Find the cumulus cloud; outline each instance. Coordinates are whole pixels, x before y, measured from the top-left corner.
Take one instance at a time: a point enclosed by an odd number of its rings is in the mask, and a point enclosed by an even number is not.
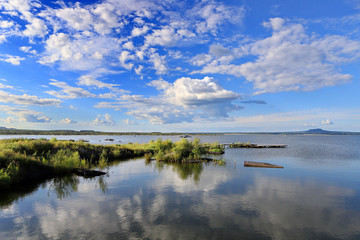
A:
[[[47,27],[44,22],[43,20],[36,18],[32,18],[30,24],[26,25],[26,29],[23,32],[24,35],[30,37],[38,36],[39,37],[44,37],[47,33]]]
[[[66,22],[68,28],[73,28],[76,30],[82,31],[89,30],[91,29],[91,25],[94,21],[93,16],[89,10],[85,8],[80,7],[80,3],[76,3],[75,7],[69,7],[57,9],[55,13],[57,17]]]
[[[155,69],[157,74],[160,75],[165,74],[167,71],[166,63],[165,58],[165,56],[161,56],[157,53],[152,53],[150,57],[150,61],[153,63],[154,69]]]
[[[66,118],[64,119],[63,119],[58,123],[63,124],[76,124],[77,122],[73,120],[69,119],[71,118]]]
[[[72,105],[70,105],[69,108],[73,110],[77,110],[78,108]]]
[[[177,33],[176,33],[174,29],[168,26],[162,29],[156,30],[150,35],[146,36],[146,43],[150,45],[155,45],[166,46],[168,47],[176,45],[176,42],[182,37]]]
[[[203,79],[195,79],[187,78],[183,77],[176,80],[173,84],[167,85],[163,84],[164,90],[164,96],[169,99],[174,104],[185,106],[189,106],[215,104],[223,102],[228,102],[240,98],[239,95],[231,91],[226,90],[216,83],[214,79],[210,77],[206,77]],[[157,83],[153,86],[159,86],[159,82],[155,82]]]
[[[10,28],[14,26],[14,23],[10,21],[0,21],[0,28]]]
[[[136,121],[128,119],[123,120],[124,123],[128,125],[137,125],[138,123]]]
[[[123,1],[103,0],[95,3],[85,4],[80,2],[76,3],[56,2],[57,7],[49,6],[42,2],[29,0],[23,1],[15,1],[5,0],[0,3],[0,7],[6,14],[14,17],[14,21],[0,21],[0,26],[7,29],[4,33],[0,31],[0,42],[6,41],[8,37],[17,36],[27,37],[30,43],[36,43],[40,37],[45,50],[38,53],[25,46],[20,49],[27,53],[36,54],[39,58],[38,63],[55,66],[63,70],[95,71],[100,68],[109,70],[120,65],[127,70],[134,70],[138,75],[142,75],[146,67],[152,67],[158,75],[168,74],[168,64],[165,56],[171,55],[163,52],[164,48],[169,48],[199,40],[207,37],[202,33],[209,33],[216,34],[221,25],[229,22],[238,24],[242,20],[244,11],[242,7],[232,7],[212,1],[197,2],[191,7],[176,3],[159,4],[152,1]],[[168,11],[168,4],[182,8],[186,14],[181,14],[177,11]],[[6,58],[9,63],[20,64],[21,58]],[[175,59],[184,58],[180,53],[170,56]],[[214,52],[224,50],[214,47]],[[133,42],[131,38],[136,38],[137,42]]]
[[[42,55],[42,57],[39,62],[46,65],[59,63],[61,68],[65,70],[92,70],[102,67],[104,63],[103,56],[109,56],[119,51],[119,45],[116,39],[110,37],[96,36],[88,36],[81,34],[73,36],[63,33],[57,33],[50,35],[46,42],[45,51]]]
[[[116,123],[113,119],[111,115],[107,113],[105,114],[99,114],[97,117],[93,122],[96,126],[97,125],[114,126]]]
[[[212,78],[206,77],[203,79],[193,79],[184,77],[177,79],[174,83],[170,83],[161,79],[152,81],[149,85],[159,90],[160,94],[155,97],[146,98],[142,96],[126,95],[122,96],[122,101],[110,103],[108,102],[102,102],[96,105],[97,108],[109,108],[117,110],[129,108],[127,114],[140,119],[146,119],[155,124],[164,124],[184,122],[190,122],[195,119],[206,118],[227,118],[229,112],[242,109],[241,107],[233,104],[232,101],[241,98],[238,94],[225,89]]]
[[[330,125],[334,123],[329,119],[325,119],[327,120],[323,120],[322,119],[321,124],[326,125]]]
[[[31,48],[33,47],[29,46],[23,46],[18,49],[26,53],[36,54],[38,52],[35,50]]]
[[[139,27],[135,27],[132,29],[131,36],[136,37],[146,34],[149,30],[149,27],[148,26],[144,26],[140,28]]]
[[[134,56],[129,53],[131,52],[127,51],[122,51],[119,57],[119,60],[121,64],[125,69],[130,70],[133,68],[134,64],[132,63],[127,63],[128,60],[133,60],[134,58]]]
[[[21,61],[25,60],[25,58],[17,56],[15,56],[7,54],[0,54],[0,61],[8,62],[9,63],[13,65],[20,65]]]

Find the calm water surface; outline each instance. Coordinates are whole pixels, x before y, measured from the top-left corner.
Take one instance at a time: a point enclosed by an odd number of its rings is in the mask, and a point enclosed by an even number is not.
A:
[[[107,176],[90,179],[71,177],[53,179],[41,184],[26,186],[16,192],[0,194],[0,239],[360,239],[360,136],[283,136],[261,135],[220,135],[218,136],[200,136],[202,142],[213,142],[228,143],[241,141],[262,144],[289,144],[286,149],[227,149],[225,155],[226,165],[204,164],[180,165],[172,164],[146,163],[144,159],[135,159],[115,164],[109,167]],[[105,138],[115,138],[114,143],[125,142],[146,142],[159,136],[57,136],[58,139],[88,139],[92,143],[106,144]],[[244,168],[243,162],[248,160],[253,161],[263,161],[284,166],[284,169]],[[177,136],[161,137],[165,139],[180,140]]]

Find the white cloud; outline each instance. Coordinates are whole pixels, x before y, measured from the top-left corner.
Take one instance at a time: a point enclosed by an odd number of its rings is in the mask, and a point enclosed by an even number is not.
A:
[[[38,18],[32,18],[30,24],[26,25],[26,29],[23,32],[24,35],[30,37],[38,36],[39,37],[44,37],[47,33],[47,27],[44,22],[44,21]]]
[[[136,121],[128,119],[123,120],[124,123],[128,125],[137,125],[138,123]]]
[[[2,61],[10,63],[13,65],[20,65],[21,61],[25,60],[26,59],[18,56],[15,56],[7,54],[0,54],[0,61]]]
[[[51,80],[50,85],[55,86],[62,89],[59,91],[50,90],[52,91],[47,91],[45,92],[56,97],[66,99],[84,98],[91,97],[95,97],[97,96],[89,92],[82,88],[69,86],[68,84],[64,82],[60,82],[56,80],[52,79]]]
[[[322,119],[321,124],[326,125],[330,125],[334,123],[329,119],[325,119],[327,120],[323,120]]]
[[[26,53],[37,54],[37,51],[33,49],[33,51],[31,46],[30,46],[23,46],[18,49]]]
[[[0,83],[0,89],[5,89],[6,88],[11,89],[15,88],[12,86],[6,85],[2,83]],[[4,80],[5,82],[7,81],[5,80]]]
[[[10,28],[14,26],[14,23],[10,21],[0,21],[0,28]]]
[[[195,56],[191,59],[191,64],[198,66],[202,66],[209,63],[213,60],[213,57],[209,54],[199,54]]]
[[[201,1],[191,12],[196,16],[200,17],[201,20],[197,22],[196,26],[197,28],[197,32],[202,33],[206,33],[204,32],[210,31],[215,34],[218,30],[219,26],[225,22],[229,22],[239,24],[241,24],[243,18],[245,13],[245,9],[243,7],[227,6],[221,3],[213,1]]]
[[[149,31],[149,27],[148,26],[144,26],[141,28],[136,27],[132,30],[131,34],[133,37],[137,37],[145,34]]]
[[[6,36],[4,35],[0,35],[0,44],[5,42],[6,40]]]
[[[231,54],[231,51],[227,48],[224,47],[220,44],[212,44],[211,46],[210,44],[209,53],[212,54],[214,56],[219,57],[226,56]]]
[[[256,61],[244,63],[240,65],[230,64],[231,58],[224,59],[223,57],[212,61],[204,66],[202,70],[192,72],[195,73],[220,73],[246,77],[247,81],[252,82],[257,93],[286,91],[297,90],[309,91],[328,86],[333,86],[339,84],[348,82],[353,77],[349,74],[345,74],[339,73],[338,65],[350,61],[360,58],[360,41],[351,40],[342,36],[327,36],[323,38],[318,38],[307,35],[303,26],[299,24],[285,24],[285,20],[277,18],[271,20],[263,25],[273,28],[272,36],[243,46],[242,49],[234,49],[241,53],[240,58],[247,52],[251,55],[257,57]],[[198,63],[197,59],[193,59],[193,64],[198,65],[205,63],[203,62]]]
[[[304,127],[316,127],[317,125],[313,123],[307,124],[309,123],[303,124]]]
[[[161,75],[167,73],[167,69],[166,65],[165,56],[161,56],[157,53],[152,53],[150,57],[150,60],[153,64],[155,71],[156,69],[156,74]]]
[[[127,114],[135,117],[139,119],[145,119],[154,124],[164,124],[184,122],[191,122],[197,119],[205,118],[208,119],[227,118],[229,112],[242,109],[231,102],[241,97],[239,95],[231,91],[226,90],[217,83],[213,78],[206,77],[203,79],[179,78],[174,83],[170,83],[161,79],[152,81],[149,85],[157,89],[161,92],[157,97],[144,98],[143,96],[123,95],[120,102],[102,102],[96,105],[97,108],[109,108],[117,110],[125,109],[129,109]]]
[[[70,105],[69,108],[73,110],[78,110],[78,108],[72,105]]]
[[[6,106],[0,106],[0,109],[3,111],[7,112],[7,114],[15,116],[17,118],[11,117],[7,118],[8,123],[16,121],[23,122],[28,122],[39,123],[50,122],[51,119],[42,113],[26,109],[20,108],[14,108]]]
[[[66,118],[64,119],[63,119],[58,123],[63,124],[76,124],[77,122],[73,120],[69,119],[71,118]]]
[[[24,95],[17,95],[13,94],[0,90],[0,102],[7,103],[12,103],[20,105],[37,105],[41,106],[50,105],[58,105],[62,102],[58,99],[44,98],[40,98],[36,96],[32,95],[22,94]]]
[[[123,44],[123,48],[130,50],[134,50],[135,46],[134,48],[133,42],[129,41]]]
[[[165,27],[165,28],[157,30],[154,30],[152,34],[145,37],[146,41],[147,44],[152,45],[157,45],[170,47],[176,45],[176,43],[180,38],[179,34],[177,34],[173,28],[169,27]]]
[[[134,69],[136,74],[139,75],[141,75],[142,69],[143,71],[143,67],[144,66],[140,65],[138,67]]]
[[[52,64],[59,63],[62,70],[84,70],[93,71],[103,67],[108,62],[104,58],[117,53],[120,47],[118,40],[111,37],[78,35],[73,36],[63,33],[59,33],[53,34],[46,40],[45,52],[41,55],[43,55],[39,62],[42,64]]]
[[[104,88],[113,89],[118,86],[120,85],[116,84],[111,84],[105,83],[96,79],[96,78],[90,75],[83,75],[78,79],[78,83],[79,85],[88,86],[93,86],[97,88]]]
[[[165,86],[164,92],[165,98],[171,99],[172,103],[184,106],[195,106],[213,104],[232,101],[241,97],[239,95],[231,91],[226,90],[216,83],[214,79],[210,77],[206,77],[203,79],[195,79],[187,78],[183,77],[178,79],[171,85]]]
[[[97,125],[114,126],[116,123],[113,119],[111,115],[107,113],[103,115],[99,114],[95,120],[92,122]]]
[[[93,17],[89,10],[84,8],[81,8],[79,3],[78,2],[74,8],[69,7],[65,8],[61,8],[56,11],[56,16],[65,21],[67,25],[68,28],[73,28],[80,31],[90,30],[91,28],[91,24],[94,22]]]
[[[133,68],[134,64],[132,63],[127,63],[127,61],[135,59],[134,58],[134,56],[129,53],[131,52],[126,51],[122,51],[119,57],[119,60],[121,64],[125,69],[130,70]]]

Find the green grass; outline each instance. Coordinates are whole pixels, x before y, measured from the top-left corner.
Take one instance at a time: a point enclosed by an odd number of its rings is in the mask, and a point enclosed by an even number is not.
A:
[[[189,141],[184,138],[179,141],[174,143],[170,140],[165,140],[164,142],[161,138],[156,141],[153,140],[148,143],[142,144],[134,143],[130,143],[124,146],[124,147],[135,150],[140,150],[145,152],[145,156],[147,161],[154,159],[158,161],[173,162],[186,162],[190,160],[201,160],[205,155],[212,154],[218,155],[224,153],[224,147],[218,143],[206,144],[201,144],[199,139],[194,139],[194,141]]]
[[[224,148],[217,143],[209,144],[201,144],[199,138],[192,141],[183,138],[179,141],[174,143],[172,141],[159,139],[145,144],[131,143],[123,145],[118,144],[114,145],[95,145],[87,143],[83,141],[61,141],[54,138],[50,140],[44,139],[23,139],[10,139],[0,140],[0,189],[4,188],[8,188],[12,185],[16,184],[31,178],[69,173],[75,168],[83,168],[87,169],[96,167],[103,168],[107,166],[110,162],[136,157],[145,156],[146,160],[156,159],[158,161],[183,163],[192,160],[197,160],[201,161],[203,157],[209,154],[220,154],[224,153]]]
[[[42,139],[33,140],[29,139],[12,139],[0,140],[0,188],[9,188],[11,185],[19,183],[29,178],[33,178],[48,175],[64,174],[71,171],[75,168],[90,168],[97,167],[104,168],[109,162],[139,156],[143,156],[146,152],[138,149],[134,150],[118,145],[105,146],[101,145],[94,145],[82,142],[59,141],[54,138],[50,140]]]

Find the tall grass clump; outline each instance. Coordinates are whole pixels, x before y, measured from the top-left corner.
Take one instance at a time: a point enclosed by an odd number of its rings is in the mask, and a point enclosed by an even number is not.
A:
[[[147,144],[144,144],[145,149],[151,152],[146,155],[149,160],[153,157],[158,161],[177,162],[185,162],[191,160],[201,160],[204,155],[209,154],[209,149],[212,149],[212,147],[207,145],[201,144],[199,139],[197,138],[193,141],[189,141],[184,138],[179,141],[174,143],[170,140],[161,141],[163,139],[159,139],[156,141],[151,141]],[[216,146],[220,146],[217,143]]]
[[[75,151],[72,151],[68,149],[60,149],[54,154],[50,156],[50,157],[46,162],[46,163],[55,167],[59,167],[71,169],[74,168],[82,168],[86,167],[86,162],[85,160],[81,160],[79,152]]]

